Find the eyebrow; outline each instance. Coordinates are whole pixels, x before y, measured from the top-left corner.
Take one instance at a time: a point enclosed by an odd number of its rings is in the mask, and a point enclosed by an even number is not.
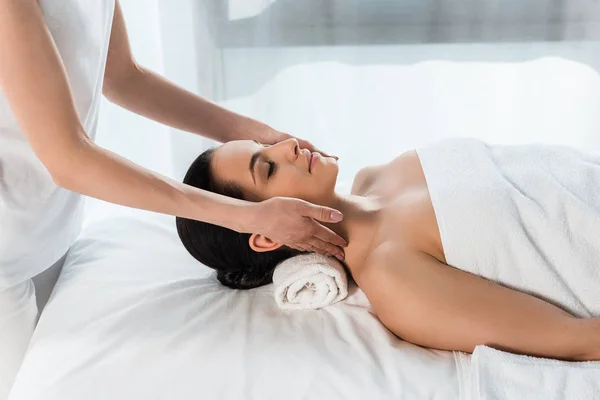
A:
[[[255,185],[256,185],[255,174],[255,165],[257,161],[260,156],[260,152],[256,151],[250,158],[249,169],[250,172]],[[253,140],[255,143],[262,146],[260,143],[255,140]]]

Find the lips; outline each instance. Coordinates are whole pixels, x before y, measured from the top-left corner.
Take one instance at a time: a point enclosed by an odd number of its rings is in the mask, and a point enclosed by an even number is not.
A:
[[[312,171],[312,170],[316,164],[319,160],[320,156],[321,157],[319,153],[312,153],[311,156],[310,164],[309,165],[311,173]]]
[[[309,173],[312,173],[312,171],[314,167],[317,163],[321,157],[320,153],[316,152],[311,152],[307,150],[303,153],[305,153],[307,161],[307,168]]]

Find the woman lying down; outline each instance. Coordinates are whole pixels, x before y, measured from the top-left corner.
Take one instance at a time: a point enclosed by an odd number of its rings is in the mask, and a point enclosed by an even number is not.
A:
[[[345,253],[345,266],[367,297],[382,323],[397,336],[415,344],[436,349],[472,352],[480,344],[515,353],[573,361],[600,360],[600,155],[585,154],[565,146],[540,145],[492,146],[474,139],[457,138],[442,141],[424,148],[406,152],[387,164],[362,169],[355,177],[350,196],[335,193],[338,162],[301,148],[293,138],[268,147],[253,141],[234,141],[204,152],[192,164],[184,180],[187,184],[233,197],[259,201],[278,196],[293,197],[338,209],[345,215],[342,223],[328,227],[349,241]],[[219,281],[230,288],[247,289],[271,283],[276,264],[299,253],[258,234],[240,233],[206,223],[177,218],[178,233],[188,251],[201,262],[217,271]]]

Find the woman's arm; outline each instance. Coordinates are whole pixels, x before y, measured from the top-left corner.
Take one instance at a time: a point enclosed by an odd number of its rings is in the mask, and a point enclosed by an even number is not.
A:
[[[484,345],[510,352],[541,357],[577,361],[600,359],[600,318],[579,319],[559,308],[536,297],[504,287],[488,280],[443,264],[428,254],[387,251],[373,256],[374,262],[357,277],[357,282],[369,299],[382,322],[392,331],[403,339],[421,346],[445,350],[472,352],[477,345]]]
[[[0,86],[23,132],[35,153],[48,170],[57,184],[69,190],[117,204],[213,223],[241,232],[257,232],[270,237],[277,242],[322,253],[343,254],[336,246],[344,243],[343,239],[311,218],[336,222],[330,215],[333,210],[292,199],[271,199],[267,202],[250,203],[222,196],[188,186],[140,167],[113,153],[97,146],[89,139],[77,115],[64,67],[36,0],[0,0]]]
[[[105,96],[112,102],[133,112],[178,129],[202,135],[221,142],[239,139],[253,139],[268,144],[277,141],[281,134],[265,124],[230,111],[200,97],[178,86],[159,75],[137,64],[132,54],[121,8],[117,1],[113,22],[103,89]]]

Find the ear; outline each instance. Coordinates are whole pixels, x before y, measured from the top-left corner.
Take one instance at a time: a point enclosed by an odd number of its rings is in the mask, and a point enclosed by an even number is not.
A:
[[[277,243],[266,237],[262,235],[258,234],[252,234],[249,240],[249,247],[256,252],[265,252],[277,250],[278,248],[282,247],[282,244]]]

